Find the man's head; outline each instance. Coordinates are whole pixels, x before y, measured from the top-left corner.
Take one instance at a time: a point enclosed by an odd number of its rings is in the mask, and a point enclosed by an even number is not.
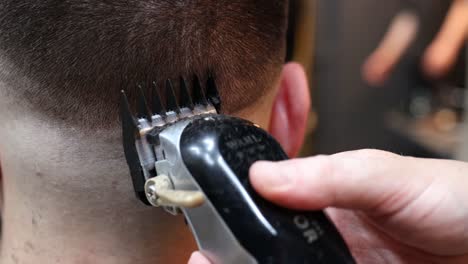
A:
[[[3,176],[4,208],[4,252],[11,253],[14,248],[22,247],[21,257],[47,260],[53,257],[81,259],[85,253],[92,262],[103,255],[116,257],[111,263],[132,252],[137,263],[152,260],[142,257],[153,254],[162,259],[170,259],[174,245],[176,239],[183,239],[179,247],[187,247],[186,230],[157,209],[142,207],[133,195],[129,173],[123,157],[118,116],[120,89],[126,89],[131,99],[135,97],[136,85],[157,82],[161,85],[166,78],[190,77],[196,74],[204,80],[209,72],[215,76],[220,92],[224,112],[251,120],[270,130],[281,142],[290,154],[297,152],[302,139],[308,105],[307,85],[301,68],[295,64],[283,67],[287,0],[207,0],[93,1],[77,0],[57,1],[2,0],[0,4],[0,127],[0,154]],[[46,243],[59,248],[58,252],[45,256],[47,250]]]
[[[76,1],[45,1],[3,1],[2,7],[0,44],[2,55],[12,67],[13,75],[7,83],[22,101],[27,100],[32,106],[48,115],[63,119],[103,124],[102,120],[116,119],[117,99],[123,86],[131,91],[139,83],[163,82],[166,78],[190,77],[194,74],[204,77],[210,71],[216,75],[220,86],[226,112],[232,112],[252,105],[268,92],[277,80],[284,57],[286,21],[286,0],[238,1],[213,1],[209,0],[189,1],[160,0],[144,1]],[[22,76],[32,83],[27,85],[17,79]]]

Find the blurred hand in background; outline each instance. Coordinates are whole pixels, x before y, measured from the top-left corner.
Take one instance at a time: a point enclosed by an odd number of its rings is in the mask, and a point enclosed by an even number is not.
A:
[[[422,67],[423,71],[431,78],[439,78],[446,74],[456,62],[459,53],[466,41],[468,34],[468,0],[454,0],[446,19],[436,37],[426,50],[423,56]],[[419,20],[416,15],[407,11],[403,11],[394,18],[388,31],[377,48],[368,58],[364,64],[363,69],[363,78],[370,84],[376,86],[382,85],[388,78],[391,74],[395,66],[416,37],[419,27]]]

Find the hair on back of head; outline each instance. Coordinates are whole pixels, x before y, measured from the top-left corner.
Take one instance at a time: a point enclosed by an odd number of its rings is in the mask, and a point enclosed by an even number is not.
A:
[[[118,120],[118,99],[122,88],[126,89],[130,98],[135,98],[137,83],[151,83],[155,81],[161,86],[167,78],[190,77],[196,74],[203,80],[209,71],[216,77],[225,112],[233,112],[251,105],[262,96],[273,83],[284,60],[287,0],[123,0],[4,0],[0,5],[0,81],[11,94],[36,110],[61,120],[91,124],[103,124],[103,120]]]

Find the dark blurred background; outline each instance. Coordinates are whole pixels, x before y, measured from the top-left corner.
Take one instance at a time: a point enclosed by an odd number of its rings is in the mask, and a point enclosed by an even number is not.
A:
[[[454,158],[458,152],[457,146],[461,145],[461,123],[463,122],[466,72],[466,50],[462,53],[456,66],[448,76],[439,80],[427,79],[420,71],[420,60],[423,52],[439,30],[451,2],[446,0],[381,1],[369,0],[291,0],[290,30],[288,40],[288,60],[298,61],[305,65],[310,77],[313,105],[306,144],[302,155],[321,154],[329,154],[349,150],[364,148],[374,148],[391,151],[399,154],[423,157]],[[382,87],[372,87],[362,80],[361,68],[365,60],[379,44],[393,18],[402,10],[410,10],[419,16],[420,26],[418,35],[391,77]]]

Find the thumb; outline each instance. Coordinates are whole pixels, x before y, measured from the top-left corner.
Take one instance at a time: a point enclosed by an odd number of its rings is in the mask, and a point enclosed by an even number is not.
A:
[[[385,214],[394,212],[406,206],[426,189],[434,179],[431,169],[422,159],[406,158],[387,152],[372,150],[362,150],[358,151],[347,152],[329,156],[322,156],[278,162],[259,162],[253,165],[250,171],[252,185],[264,197],[280,205],[294,209],[309,210],[315,210],[333,207],[370,211],[375,211],[379,214]],[[418,175],[414,175],[414,171],[418,171]]]

